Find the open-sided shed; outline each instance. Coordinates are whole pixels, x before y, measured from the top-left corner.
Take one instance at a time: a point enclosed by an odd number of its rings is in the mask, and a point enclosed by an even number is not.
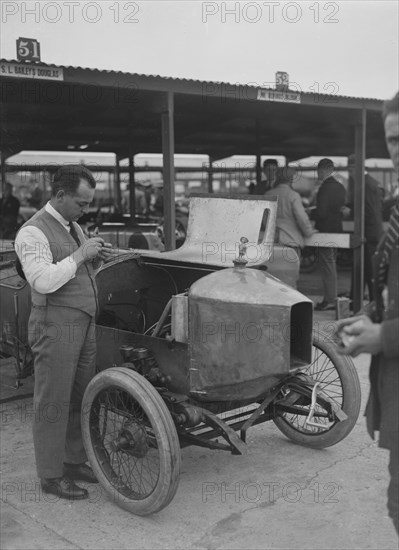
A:
[[[118,159],[129,158],[130,165],[131,212],[134,212],[134,154],[163,152],[166,247],[174,248],[174,153],[208,154],[211,162],[236,154],[251,154],[257,156],[257,178],[261,176],[260,155],[285,155],[289,161],[309,156],[344,156],[356,152],[355,227],[352,242],[358,284],[355,300],[359,306],[363,281],[362,265],[364,232],[362,221],[364,217],[364,161],[366,157],[388,158],[380,112],[382,104],[380,100],[286,90],[280,91],[259,86],[198,81],[73,67],[0,60],[1,120],[1,162],[4,182],[6,158],[23,150],[34,150],[115,152]]]

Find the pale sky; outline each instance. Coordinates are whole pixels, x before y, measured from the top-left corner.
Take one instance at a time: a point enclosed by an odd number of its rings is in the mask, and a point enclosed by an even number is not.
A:
[[[41,61],[49,63],[205,80],[247,83],[263,86],[274,82],[276,71],[286,71],[297,89],[363,97],[388,98],[398,90],[398,21],[399,17],[397,0],[319,2],[315,1],[288,2],[280,1],[204,2],[200,0],[119,2],[97,1],[15,1],[1,0],[1,58],[16,59],[16,41],[18,37],[37,38],[41,46]]]

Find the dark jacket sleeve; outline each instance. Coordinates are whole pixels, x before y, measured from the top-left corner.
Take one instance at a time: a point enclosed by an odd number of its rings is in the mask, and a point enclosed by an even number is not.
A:
[[[317,221],[324,220],[327,214],[328,210],[329,191],[327,185],[323,184],[319,189],[316,201],[316,209],[314,212],[314,219]]]
[[[315,217],[316,223],[315,228],[323,232],[338,233],[342,232],[342,214],[341,209],[345,203],[345,194],[346,194],[344,186],[333,178],[329,178],[322,183],[317,196],[317,207]]]
[[[340,214],[340,210],[345,204],[345,199],[346,193],[343,185],[336,181],[326,181],[320,188],[317,198],[317,206],[316,219],[324,219],[329,217],[332,211],[336,214]]]
[[[399,318],[395,318],[387,321],[384,321],[381,326],[381,337],[383,352],[384,357],[392,359],[399,358],[399,341],[398,337],[399,331]]]

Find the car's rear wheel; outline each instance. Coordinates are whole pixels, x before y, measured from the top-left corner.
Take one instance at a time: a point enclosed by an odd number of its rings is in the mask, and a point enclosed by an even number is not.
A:
[[[359,379],[353,362],[350,357],[338,354],[335,342],[326,334],[320,331],[314,335],[312,361],[303,374],[309,376],[314,382],[318,382],[318,389],[347,415],[347,419],[342,421],[329,418],[326,410],[320,402],[316,402],[313,420],[318,426],[308,425],[306,421],[311,405],[310,399],[299,396],[297,402],[292,404],[284,411],[284,399],[281,407],[277,407],[277,415],[274,419],[276,426],[289,438],[299,444],[317,448],[323,448],[336,444],[347,436],[355,425],[359,414],[361,399],[361,393]]]

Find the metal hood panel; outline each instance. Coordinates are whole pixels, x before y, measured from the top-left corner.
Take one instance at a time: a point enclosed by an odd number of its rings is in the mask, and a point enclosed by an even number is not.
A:
[[[234,259],[238,258],[240,238],[245,236],[248,240],[246,258],[248,262],[248,267],[255,267],[263,264],[269,260],[273,250],[277,208],[277,202],[273,197],[266,200],[262,197],[258,196],[237,195],[233,197],[213,194],[195,194],[190,197],[190,207],[186,241],[178,250],[155,254],[151,251],[144,252],[140,251],[142,256],[161,258],[166,260],[226,267],[232,267]]]

